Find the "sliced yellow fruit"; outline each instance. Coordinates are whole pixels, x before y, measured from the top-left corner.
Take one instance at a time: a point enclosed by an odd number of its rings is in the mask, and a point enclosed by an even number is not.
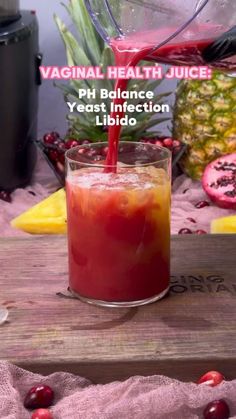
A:
[[[22,214],[17,217],[11,221],[11,225],[16,228],[32,234],[66,234],[67,229],[66,219],[67,221],[65,189],[60,189]]]
[[[211,233],[216,234],[229,234],[236,233],[236,215],[232,215],[234,216],[230,216],[216,219],[211,222]]]

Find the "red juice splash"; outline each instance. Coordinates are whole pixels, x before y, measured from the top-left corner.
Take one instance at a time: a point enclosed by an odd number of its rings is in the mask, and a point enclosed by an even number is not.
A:
[[[120,51],[119,48],[119,41],[113,40],[111,45],[115,58],[115,66],[135,67],[141,60],[145,58],[152,48],[146,46],[145,48],[137,51],[134,51],[129,49]],[[106,160],[106,166],[112,166],[112,168],[107,167],[106,171],[116,172],[117,159],[118,151],[118,146],[121,129],[121,125],[116,125],[110,126],[108,132],[108,152]],[[115,88],[116,93],[120,89],[121,92],[126,90],[129,80],[125,79],[120,79],[116,81]],[[111,115],[112,118],[116,118],[118,116],[120,120],[125,112],[112,112]],[[119,105],[123,105],[125,99],[119,98],[114,99],[114,106]]]
[[[159,30],[136,33],[123,38],[112,39],[111,44],[115,58],[115,65],[128,67],[135,66],[142,60],[154,61],[166,64],[194,66],[205,65],[202,55],[203,50],[213,42],[224,31],[221,26],[215,26],[203,25],[200,27],[193,23],[187,29],[169,42],[155,49],[156,45],[164,43],[177,29],[172,27]],[[108,137],[109,148],[106,160],[106,172],[116,172],[119,139],[121,131],[121,125],[109,126]],[[211,66],[220,69],[224,69],[228,71],[236,69],[236,59],[235,56],[225,60],[211,64]],[[115,87],[116,93],[119,88],[123,91],[127,90],[128,80],[117,80]],[[119,117],[119,119],[124,116],[124,112],[113,112],[110,117],[114,118]],[[124,104],[124,99],[114,99],[114,105],[120,104]]]

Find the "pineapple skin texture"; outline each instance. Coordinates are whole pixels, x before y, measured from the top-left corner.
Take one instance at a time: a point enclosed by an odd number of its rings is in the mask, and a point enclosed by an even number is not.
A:
[[[236,234],[236,215],[232,215],[234,216],[225,217],[213,220],[211,223],[211,233],[214,234]]]
[[[28,210],[11,221],[11,226],[18,229],[22,230],[25,232],[33,234],[67,234],[67,223],[66,202],[66,198],[64,189],[60,189],[60,190],[54,193]]]
[[[219,157],[236,151],[236,78],[228,76],[219,71],[215,71],[211,80],[207,81],[195,80],[197,81],[185,80],[180,82],[177,88],[173,124],[173,136],[188,145],[188,151],[181,161],[181,166],[184,172],[193,179],[200,179],[207,164]]]

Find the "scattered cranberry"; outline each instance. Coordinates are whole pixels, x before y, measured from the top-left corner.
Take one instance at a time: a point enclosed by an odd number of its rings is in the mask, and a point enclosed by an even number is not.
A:
[[[47,409],[39,409],[34,411],[31,417],[31,419],[53,419],[52,413]]]
[[[6,202],[11,203],[12,199],[10,193],[6,191],[2,190],[0,192],[0,200],[2,200]]]
[[[195,223],[196,225],[196,220],[190,217],[186,219],[192,223]]]
[[[190,229],[186,228],[181,228],[183,229],[179,230],[178,234],[180,235],[185,234],[193,234],[193,233]]]
[[[205,374],[198,380],[197,384],[201,384],[204,383],[209,386],[214,387],[218,385],[225,379],[223,375],[219,372],[215,371],[210,371]]]
[[[25,408],[29,409],[46,408],[52,405],[54,394],[53,390],[48,386],[46,385],[38,385],[40,386],[35,386],[30,389],[25,398],[24,403]]]
[[[60,137],[58,133],[56,132],[50,132],[52,133],[48,133],[44,135],[43,140],[45,144],[54,144],[56,140]]]
[[[204,230],[198,229],[200,230],[196,230],[195,233],[195,234],[199,235],[203,235],[208,233]]]
[[[170,138],[165,138],[163,141],[164,146],[170,148],[173,146],[173,140]]]
[[[207,405],[204,411],[204,419],[228,419],[230,416],[230,412],[229,408],[227,404],[224,400],[220,399],[222,400],[217,400],[212,402]]]
[[[65,145],[67,149],[69,149],[79,145],[78,141],[77,141],[74,139],[70,139],[66,141]]]
[[[201,201],[196,204],[195,203],[195,207],[198,209],[201,209],[205,207],[210,206],[209,202],[205,201]]]

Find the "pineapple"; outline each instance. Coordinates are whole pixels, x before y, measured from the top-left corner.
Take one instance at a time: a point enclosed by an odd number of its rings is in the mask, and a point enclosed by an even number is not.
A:
[[[236,151],[236,78],[231,77],[219,71],[215,71],[211,80],[207,81],[194,81],[184,80],[179,83],[176,93],[176,101],[174,110],[173,129],[173,136],[189,146],[188,151],[182,160],[181,165],[185,173],[194,179],[200,179],[207,164],[222,155],[229,154]]]
[[[211,222],[211,233],[214,234],[236,234],[236,215],[232,215],[232,216],[225,217],[216,219]]]
[[[68,66],[100,66],[105,73],[107,66],[114,65],[112,49],[105,44],[96,31],[89,16],[83,0],[71,0],[66,7],[69,14],[73,22],[77,33],[77,38],[68,30],[58,16],[54,17],[58,28],[66,49]],[[69,136],[78,140],[89,140],[94,142],[107,141],[107,130],[100,126],[95,126],[95,118],[97,114],[102,118],[105,114],[85,113],[70,113],[67,117],[69,125]],[[60,84],[56,85],[63,91],[65,102],[75,102],[78,104],[92,104],[105,102],[106,106],[106,114],[110,113],[110,100],[99,99],[98,94],[96,99],[80,99],[78,93],[78,89],[96,89],[97,92],[102,88],[110,90],[114,90],[114,81],[105,79],[103,80],[70,80],[69,84],[65,85]],[[145,139],[158,137],[160,133],[152,128],[169,119],[165,117],[144,112],[142,113],[133,113],[128,116],[136,118],[137,122],[135,126],[122,127],[121,139],[127,141],[131,140],[136,141],[145,138]],[[160,85],[161,80],[150,81],[144,80],[130,80],[129,85],[129,90],[154,90]],[[162,104],[161,100],[165,97],[169,96],[172,92],[167,92],[155,96],[152,102]],[[117,0],[112,0],[113,6],[117,6]],[[134,104],[139,101],[128,101]]]
[[[34,234],[66,234],[67,229],[66,226],[67,215],[66,212],[66,204],[65,193],[64,189],[60,189],[22,214],[17,217],[11,221],[11,226],[29,233]]]

